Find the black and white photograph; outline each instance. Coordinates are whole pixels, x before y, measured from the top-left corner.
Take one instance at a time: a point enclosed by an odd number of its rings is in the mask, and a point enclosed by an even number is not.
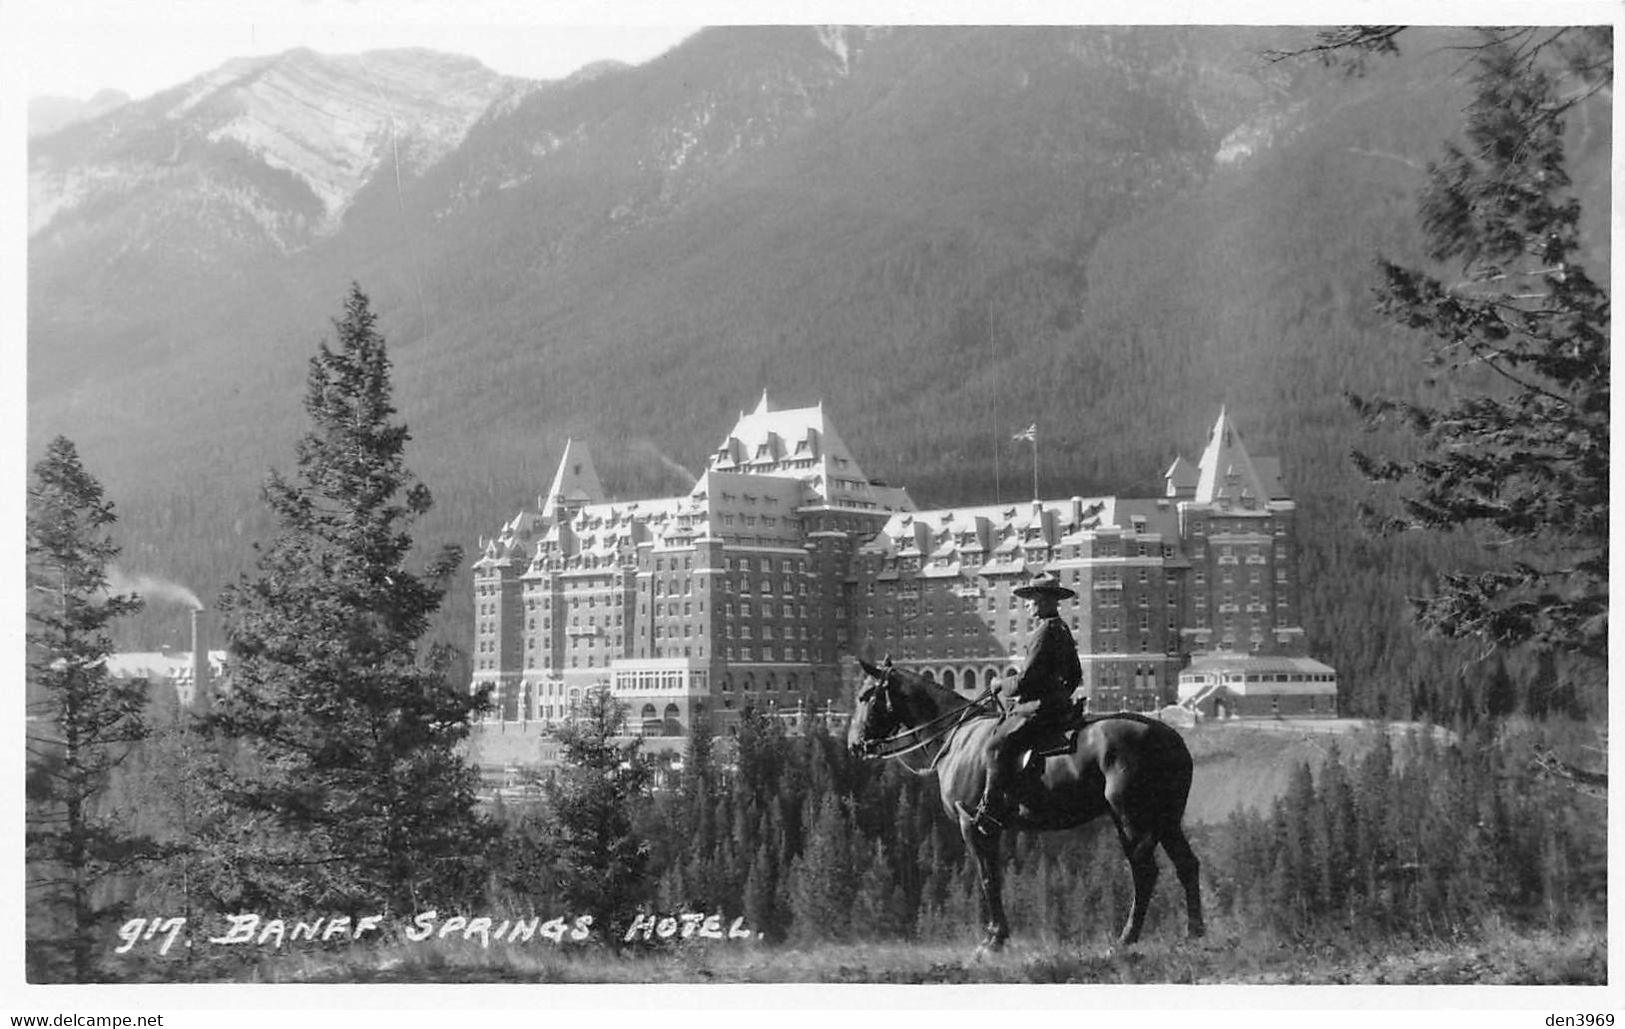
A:
[[[696,1022],[765,1010],[980,1021],[991,1015],[1263,1023],[1612,1027],[1625,1010],[1609,961],[1609,536],[1614,3],[1102,8],[1083,5],[656,6],[357,0],[24,0],[5,13],[3,334],[13,361],[14,659],[25,671],[7,809],[15,860],[4,1007],[10,1025],[163,1027],[624,1014]]]

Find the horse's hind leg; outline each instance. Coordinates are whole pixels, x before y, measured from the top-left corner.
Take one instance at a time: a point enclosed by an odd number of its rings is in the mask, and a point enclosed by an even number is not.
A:
[[[1176,824],[1162,834],[1162,845],[1172,862],[1185,894],[1189,935],[1194,938],[1203,936],[1205,932],[1199,881],[1200,863],[1193,851],[1181,827]]]
[[[1130,912],[1119,939],[1120,945],[1128,945],[1137,941],[1140,936],[1149,907],[1150,901],[1159,873],[1155,857],[1156,837],[1149,833],[1125,831],[1121,835],[1124,851],[1130,865],[1133,883],[1134,895]]]

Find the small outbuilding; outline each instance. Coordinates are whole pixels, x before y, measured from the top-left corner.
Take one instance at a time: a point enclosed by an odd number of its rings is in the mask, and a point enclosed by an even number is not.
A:
[[[1196,657],[1178,676],[1178,698],[1180,705],[1195,711],[1203,718],[1332,718],[1337,716],[1337,677],[1334,669],[1312,658],[1245,654],[1205,654]]]

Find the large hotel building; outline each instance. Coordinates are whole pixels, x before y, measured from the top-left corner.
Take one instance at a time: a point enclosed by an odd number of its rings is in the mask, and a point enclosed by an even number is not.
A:
[[[473,686],[492,686],[496,720],[544,725],[564,719],[586,688],[607,684],[631,709],[634,728],[649,736],[683,736],[701,710],[721,732],[748,706],[784,714],[840,708],[852,656],[892,659],[969,694],[1018,668],[1026,645],[1028,618],[1012,591],[1040,571],[1052,572],[1079,595],[1061,606],[1077,640],[1091,710],[1149,710],[1180,700],[1206,714],[1334,715],[1336,684],[1331,669],[1308,658],[1299,617],[1294,504],[1282,487],[1276,460],[1251,457],[1227,414],[1221,411],[1196,464],[1177,457],[1165,473],[1165,493],[1154,498],[1086,497],[919,511],[904,490],[868,479],[820,407],[777,410],[764,395],[754,411],[742,414],[687,495],[630,501],[609,501],[582,440],[568,442],[548,491],[482,543],[474,569],[476,623]]]

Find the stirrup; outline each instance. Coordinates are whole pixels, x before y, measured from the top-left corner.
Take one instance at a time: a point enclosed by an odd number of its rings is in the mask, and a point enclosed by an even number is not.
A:
[[[979,804],[976,810],[972,811],[962,802],[956,802],[956,806],[961,813],[970,820],[972,827],[983,836],[992,835],[995,830],[1004,828],[1004,823],[994,816],[985,802]]]

